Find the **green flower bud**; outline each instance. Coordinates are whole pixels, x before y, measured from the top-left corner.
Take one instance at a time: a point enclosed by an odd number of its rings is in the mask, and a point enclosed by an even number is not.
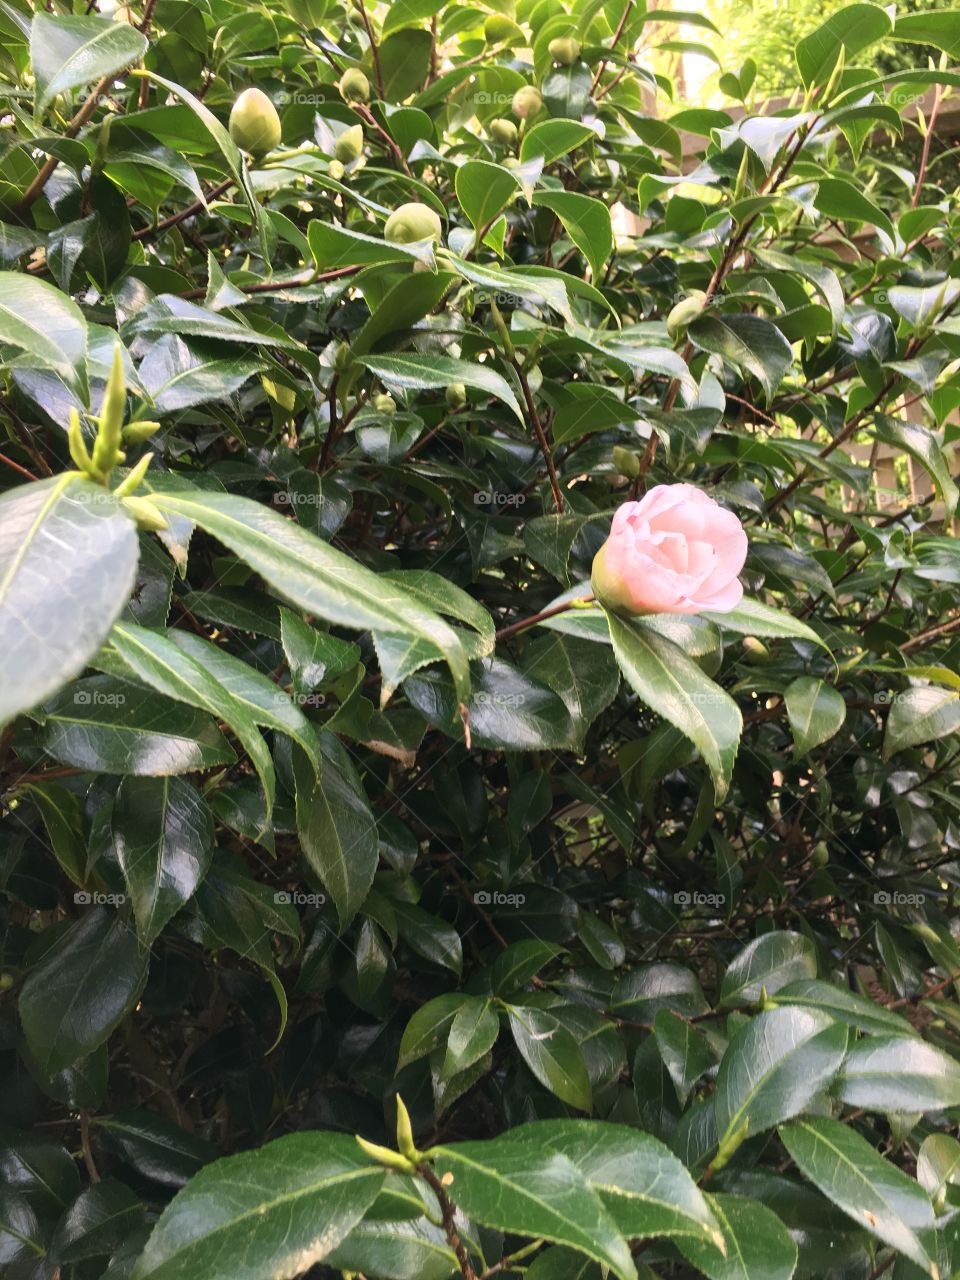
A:
[[[154,456],[152,453],[148,453],[134,466],[114,491],[115,496],[121,498],[133,495],[144,478]]]
[[[344,165],[338,160],[334,159],[329,162],[328,167],[328,173],[329,177],[336,181],[340,181],[344,178],[345,172]]]
[[[364,135],[362,126],[358,124],[347,129],[337,140],[335,146],[335,159],[344,164],[348,164],[358,159],[362,153],[364,141]]]
[[[114,466],[123,460],[124,456],[120,448],[126,403],[125,378],[121,348],[118,342],[114,348],[113,362],[98,420],[98,430],[92,453],[93,468],[99,475],[106,477]]]
[[[640,474],[640,459],[636,452],[620,446],[614,446],[613,453],[613,462],[619,474],[631,479],[637,478]]]
[[[507,146],[512,146],[516,144],[518,136],[517,126],[512,121],[498,117],[490,123],[489,129],[492,137],[501,144]]]
[[[810,856],[810,863],[812,867],[819,869],[826,867],[829,862],[829,850],[827,844],[821,841],[813,849]]]
[[[72,459],[79,470],[92,479],[103,479],[97,473],[84,441],[80,419],[77,410],[72,405],[69,411],[68,448]]]
[[[365,74],[359,68],[349,68],[342,76],[338,86],[341,97],[348,103],[367,103],[370,98],[370,84]]]
[[[255,156],[260,156],[277,147],[281,139],[281,122],[275,107],[267,95],[257,88],[249,88],[241,93],[234,103],[229,119],[229,132],[237,146]]]
[[[415,1165],[421,1161],[421,1153],[417,1150],[413,1138],[412,1125],[408,1111],[399,1094],[396,1095],[397,1113],[396,1140],[399,1152]]]
[[[543,100],[539,90],[533,86],[528,85],[520,87],[515,93],[512,100],[512,110],[517,117],[524,119],[537,115],[543,107]]]
[[[127,496],[122,498],[123,506],[136,522],[138,528],[146,532],[155,531],[163,531],[169,527],[166,518],[146,497]]]
[[[408,1174],[416,1172],[416,1165],[400,1153],[369,1141],[356,1134],[354,1138],[365,1153],[380,1164],[389,1169]]]
[[[548,53],[559,65],[570,66],[579,59],[581,50],[579,42],[574,37],[557,37],[548,43]]]
[[[433,209],[427,205],[419,202],[409,202],[401,205],[389,216],[384,229],[384,239],[390,243],[403,244],[410,244],[425,240],[440,241],[442,232],[442,225],[439,217]]]
[[[397,406],[395,401],[391,395],[383,393],[374,395],[371,399],[371,404],[372,408],[381,413],[388,414],[392,414],[396,412]]]
[[[462,383],[452,383],[446,388],[445,395],[446,404],[453,409],[458,409],[464,407],[467,402],[466,386]]]
[[[851,544],[848,550],[851,557],[858,560],[864,558],[868,553],[868,549],[866,543],[859,539]]]
[[[162,427],[158,421],[140,420],[126,424],[122,431],[122,437],[125,443],[137,444],[145,441],[153,436]]]
[[[484,37],[487,44],[493,44],[505,42],[517,42],[523,40],[523,31],[511,18],[501,14],[489,14],[484,23]]]
[[[758,638],[751,636],[746,636],[742,642],[744,653],[744,660],[751,665],[767,665],[771,660],[771,655],[765,645]]]
[[[668,333],[673,339],[679,336],[686,330],[687,326],[701,314],[706,300],[706,294],[702,291],[696,290],[691,292],[690,296],[681,300],[673,307],[668,315],[666,323]]]

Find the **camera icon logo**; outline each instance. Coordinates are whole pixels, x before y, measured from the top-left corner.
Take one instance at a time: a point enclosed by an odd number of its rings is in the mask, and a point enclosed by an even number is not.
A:
[[[690,906],[692,902],[692,895],[687,891],[679,891],[674,893],[673,898],[674,903],[679,906],[682,907]]]
[[[77,905],[88,905],[92,902],[92,897],[90,893],[85,891],[76,891],[73,896],[74,903]]]
[[[276,891],[273,896],[274,903],[278,905],[291,905],[293,899],[289,891]]]
[[[889,905],[891,902],[891,896],[889,892],[885,891],[877,891],[874,895],[874,903],[878,905]]]
[[[89,705],[91,702],[91,696],[89,691],[85,690],[77,690],[74,695],[74,703],[80,705]]]
[[[481,890],[474,894],[474,903],[478,905],[490,905],[491,901],[491,895],[489,891]]]

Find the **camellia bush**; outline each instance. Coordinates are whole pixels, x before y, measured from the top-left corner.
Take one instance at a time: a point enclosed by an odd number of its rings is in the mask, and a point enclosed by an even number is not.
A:
[[[947,117],[960,76],[960,13],[850,4],[797,44],[793,96],[758,103],[752,64],[724,68],[725,107],[683,107],[661,71],[677,26],[723,58],[722,37],[700,13],[666,14],[630,0],[529,0],[486,6],[425,0],[149,0],[119,7],[3,0],[0,225],[0,723],[0,1272],[11,1280],[444,1280],[671,1280],[872,1280],[960,1276],[960,707],[956,445],[960,381],[960,275]],[[878,48],[922,65],[877,78]]]

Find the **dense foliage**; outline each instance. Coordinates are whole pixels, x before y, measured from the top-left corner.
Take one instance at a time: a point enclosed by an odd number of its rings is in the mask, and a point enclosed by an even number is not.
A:
[[[300,1275],[408,1280],[474,1277],[766,1280],[960,1275],[960,864],[957,484],[951,472],[960,382],[956,204],[922,144],[914,173],[878,158],[891,138],[924,139],[932,97],[959,86],[960,15],[849,5],[797,46],[794,103],[778,115],[743,114],[749,87],[729,77],[730,110],[678,110],[636,50],[657,44],[657,14],[630,0],[520,0],[513,6],[323,0],[148,0],[106,15],[4,0],[2,31],[0,585],[0,924],[0,1270],[11,1280],[259,1280]],[[591,599],[591,566],[619,503],[682,481],[737,515],[750,538],[742,604],[724,611],[621,616]],[[876,46],[939,49],[943,64],[878,78],[868,63]]]

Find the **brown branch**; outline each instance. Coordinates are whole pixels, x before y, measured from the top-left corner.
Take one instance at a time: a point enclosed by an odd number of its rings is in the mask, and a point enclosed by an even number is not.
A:
[[[369,40],[377,85],[380,99],[385,99],[384,84],[378,46],[374,36],[365,5],[363,0],[357,0],[357,4]]]
[[[88,1111],[80,1110],[80,1119],[81,1150],[85,1166],[91,1183],[99,1183],[100,1177],[94,1159],[90,1142],[89,1115]]]
[[[459,1236],[456,1225],[456,1209],[439,1178],[427,1164],[421,1164],[418,1171],[437,1196],[441,1211],[444,1230],[449,1244],[457,1258],[461,1273],[465,1280],[477,1280],[476,1274],[471,1265],[468,1253]]]
[[[39,478],[34,476],[29,470],[9,458],[0,452],[0,462],[24,476],[28,481],[35,481]]]
[[[922,150],[921,161],[911,202],[911,208],[916,208],[919,203],[929,161],[930,151],[937,116],[940,109],[942,98],[942,86],[937,84],[935,88],[935,95],[930,117],[927,126]]]
[[[119,73],[112,73],[100,80],[72,118],[63,134],[67,138],[75,137],[94,112],[101,99]],[[47,182],[59,163],[58,157],[52,154],[44,163],[13,210],[14,216],[22,218],[42,192]]]
[[[610,47],[611,53],[615,50],[633,7],[633,0],[627,0],[618,24],[613,34]],[[601,58],[597,71],[592,82],[590,92],[591,96],[596,92],[607,64],[606,58]]]
[[[555,504],[558,514],[563,514],[565,509],[562,494],[550,444],[535,404],[528,380],[516,355],[511,352],[510,359],[521,385],[528,414],[542,453],[548,474]]]
[[[192,204],[160,221],[152,225],[133,232],[131,239],[135,241],[144,240],[171,228],[203,211],[205,207],[202,201],[196,200]],[[231,177],[224,180],[207,192],[205,198],[208,202],[216,198],[234,184],[234,179]]]
[[[294,289],[341,278],[357,273],[362,267],[353,266],[336,269],[326,273],[315,274],[311,272],[284,279],[258,281],[237,286],[243,293],[253,295],[283,289]],[[206,287],[199,287],[176,295],[187,300],[206,297]]]
[[[565,612],[574,607],[574,602],[570,600],[549,608],[527,618],[518,621],[498,630],[495,639],[500,640],[508,638],[542,621]],[[577,599],[592,600],[593,596],[584,596]]]
[[[385,143],[397,163],[409,177],[413,176],[401,149],[396,142],[377,121],[368,107],[361,103],[352,103],[352,108],[369,126],[373,128]]]

